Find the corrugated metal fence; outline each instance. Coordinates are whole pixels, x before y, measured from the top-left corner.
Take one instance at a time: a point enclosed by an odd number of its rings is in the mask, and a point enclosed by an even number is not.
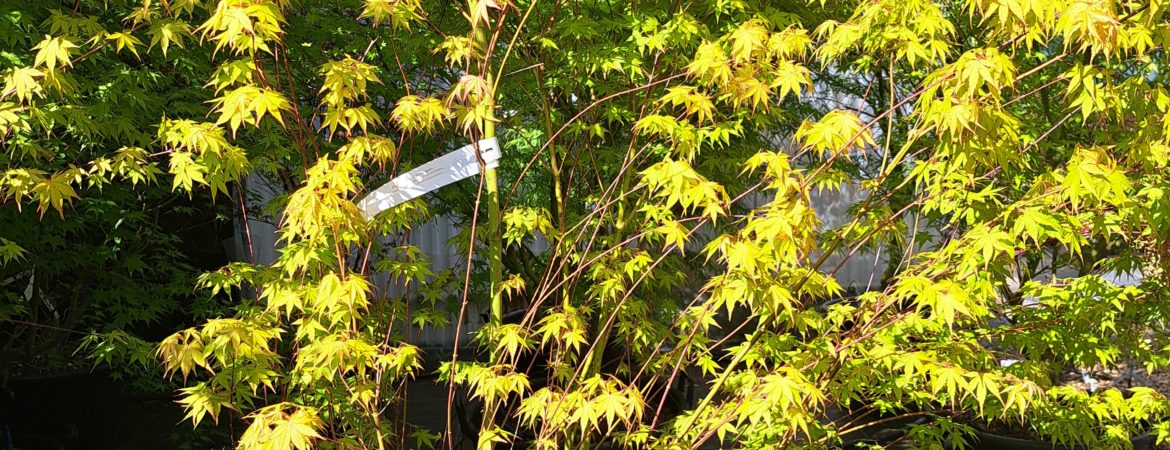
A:
[[[258,214],[268,202],[280,194],[280,190],[261,177],[253,175],[246,180],[250,213],[246,228],[242,219],[236,219],[236,232],[233,238],[225,242],[229,254],[239,261],[251,261],[245,230],[249,231],[256,264],[270,264],[277,259],[279,249],[277,228],[271,219],[264,219]],[[414,229],[411,234],[411,242],[431,258],[431,269],[436,273],[450,268],[463,267],[462,257],[448,243],[459,231],[448,217],[436,217],[429,222]],[[838,270],[835,277],[843,287],[856,291],[861,291],[877,287],[881,274],[885,269],[885,256],[870,254],[856,254]],[[846,187],[840,191],[814,191],[812,197],[813,204],[825,228],[837,228],[849,220],[848,207],[864,198],[865,193]],[[454,323],[444,328],[413,329],[411,339],[413,343],[423,348],[449,348],[454,344],[456,328]],[[469,343],[473,334],[482,325],[481,310],[475,309],[467,312],[462,329],[461,346]],[[842,257],[834,256],[821,269],[827,272],[837,265]],[[371,280],[377,286],[386,286],[386,275],[382,274]]]

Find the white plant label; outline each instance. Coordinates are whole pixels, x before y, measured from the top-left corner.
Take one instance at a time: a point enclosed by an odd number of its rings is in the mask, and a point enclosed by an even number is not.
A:
[[[479,163],[477,159],[474,144],[465,146],[426,163],[393,179],[389,182],[366,195],[357,205],[368,221],[379,213],[397,205],[418,197],[447,185],[479,173]],[[500,152],[496,137],[478,141],[479,150],[484,160],[487,170],[498,167]]]

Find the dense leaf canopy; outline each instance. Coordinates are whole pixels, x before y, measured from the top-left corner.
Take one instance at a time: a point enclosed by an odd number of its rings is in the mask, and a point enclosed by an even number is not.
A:
[[[1020,423],[1046,439],[1098,448],[1130,448],[1130,436],[1152,431],[1170,438],[1170,402],[1150,388],[1089,392],[1060,383],[1069,368],[1170,365],[1170,300],[1164,274],[1170,234],[1170,79],[1164,68],[1170,31],[1162,2],[1103,0],[638,1],[436,0],[65,0],[5,3],[0,101],[0,191],[4,204],[0,257],[7,272],[74,270],[53,257],[80,236],[120,239],[131,252],[176,239],[164,223],[143,218],[173,200],[216,205],[280,224],[280,256],[271,263],[250,258],[188,280],[209,302],[208,320],[169,336],[154,348],[166,376],[183,381],[180,401],[195,425],[229,415],[249,423],[236,442],[241,449],[375,448],[456,445],[456,426],[428,430],[400,420],[401,388],[413,378],[434,372],[452,387],[448,402],[477,404],[473,436],[479,446],[678,448],[829,448],[866,423],[825,419],[842,410],[922,417],[907,436],[918,448],[943,448],[989,423]],[[496,136],[503,154],[500,167],[366,219],[355,204],[371,189],[451,149]],[[187,265],[162,265],[139,258],[122,273],[102,273],[103,308],[150,311],[115,288],[174,291],[168,271],[189,273]],[[436,273],[410,232],[437,214],[457,222],[460,265]],[[473,343],[426,353],[411,343],[411,329],[461,326],[480,308],[491,316]],[[872,283],[846,291],[834,277],[852,259],[874,260]],[[843,191],[860,199],[832,227],[818,198]],[[109,338],[97,347],[114,353],[126,323],[98,316],[86,324]],[[27,297],[11,296],[0,307],[0,320],[28,320]],[[694,402],[678,401],[674,392],[691,379],[703,387]],[[257,208],[249,184],[261,182],[279,188]],[[121,236],[117,230],[124,220],[146,230]],[[63,227],[51,237],[36,232],[40,222]],[[1117,273],[1141,281],[1119,286]]]

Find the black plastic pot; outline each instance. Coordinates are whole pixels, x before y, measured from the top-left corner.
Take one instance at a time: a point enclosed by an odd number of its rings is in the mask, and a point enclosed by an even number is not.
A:
[[[7,450],[65,450],[65,446],[58,440],[52,437],[33,434],[23,434],[10,433],[5,430],[0,429],[0,448]]]
[[[927,423],[926,417],[916,416],[899,418],[873,426],[850,432],[841,436],[843,448],[849,449],[874,444],[887,445],[896,441],[904,436],[911,425]],[[874,414],[872,418],[880,418],[880,415]]]
[[[1082,445],[1068,446],[1042,441],[1012,437],[981,431],[977,431],[975,436],[968,441],[967,450],[1091,450],[1087,447]],[[1148,433],[1130,438],[1134,450],[1151,450],[1155,448],[1156,436]],[[907,450],[913,447],[912,443],[904,441],[896,441],[885,448],[892,450]],[[944,443],[944,448],[952,449],[959,448],[949,443]]]
[[[978,432],[972,450],[1090,450],[1086,447],[1079,445],[1073,446],[1061,445],[1049,442],[1039,441],[1009,437],[986,432]],[[1152,449],[1156,438],[1148,433],[1130,438],[1135,450]]]

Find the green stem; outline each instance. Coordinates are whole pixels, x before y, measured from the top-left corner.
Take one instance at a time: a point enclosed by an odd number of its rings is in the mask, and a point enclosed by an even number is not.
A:
[[[502,281],[502,241],[499,231],[501,220],[497,169],[485,169],[484,174],[484,183],[488,206],[488,222],[486,232],[488,243],[488,252],[491,304],[490,325],[494,327],[501,324],[503,313],[503,301],[499,291],[499,287]],[[488,41],[487,25],[474,26],[474,37],[477,47],[486,48]],[[482,139],[496,138],[495,122],[491,120],[486,120],[484,126]],[[479,100],[494,104],[495,91],[489,93],[489,97]],[[486,66],[482,71],[486,76],[490,76]],[[488,79],[489,84],[493,81]]]
[[[491,308],[490,323],[493,327],[501,324],[503,313],[503,299],[499,292],[499,288],[502,281],[502,241],[499,233],[500,223],[500,210],[498,184],[498,177],[495,169],[487,169],[485,173],[485,190],[488,202],[488,224],[487,228],[489,271],[490,277]],[[490,134],[485,133],[485,138],[494,137],[494,132]]]
[[[484,191],[487,195],[488,211],[488,220],[486,234],[488,244],[487,253],[489,268],[491,307],[488,326],[494,328],[501,324],[503,313],[503,299],[499,291],[502,280],[502,240],[499,230],[501,221],[498,179],[497,171],[481,165],[483,171]],[[486,402],[484,408],[483,429],[481,433],[495,428],[495,417],[498,405],[493,402]],[[473,24],[473,37],[476,47],[486,49],[488,45],[488,28],[486,24]],[[484,121],[484,127],[481,139],[490,139],[496,137],[494,117]],[[478,99],[479,102],[489,102],[494,108],[495,94],[494,88],[486,97]],[[493,366],[499,360],[494,347],[489,350],[490,361]],[[485,77],[491,77],[485,59],[480,68]],[[488,84],[493,86],[493,80],[487,79]],[[495,446],[489,443],[487,449]]]
[[[567,234],[566,219],[567,204],[562,184],[561,169],[562,162],[558,162],[556,147],[553,143],[555,137],[552,122],[552,107],[550,103],[549,93],[544,82],[543,68],[538,66],[535,70],[535,76],[537,83],[538,91],[544,115],[545,135],[548,140],[548,148],[552,185],[551,212],[554,216],[555,225],[559,235],[563,236]],[[550,284],[556,286],[558,282],[566,277],[568,272],[568,267],[564,266]],[[559,251],[560,240],[552,236],[548,236],[555,252]],[[568,296],[557,295],[563,304],[568,305]]]

